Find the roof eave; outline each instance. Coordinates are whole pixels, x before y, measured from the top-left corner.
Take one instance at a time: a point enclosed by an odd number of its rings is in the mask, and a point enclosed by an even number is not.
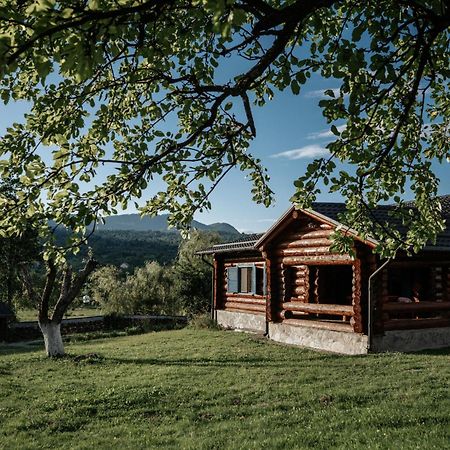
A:
[[[255,244],[255,248],[260,249],[264,246],[263,245],[279,227],[295,210],[295,206],[291,206],[264,234]]]
[[[339,228],[341,232],[345,234],[349,234],[355,239],[363,243],[372,247],[373,248],[380,244],[379,242],[372,238],[361,238],[356,230],[341,223],[312,209],[300,209],[299,211],[303,212],[311,217],[319,220],[336,228]]]

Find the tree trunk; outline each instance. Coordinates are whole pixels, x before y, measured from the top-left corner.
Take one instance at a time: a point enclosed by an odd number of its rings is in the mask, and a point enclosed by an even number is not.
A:
[[[47,356],[52,357],[57,357],[65,355],[64,347],[61,334],[61,324],[50,321],[45,323],[39,322],[40,327],[44,337],[45,349]]]

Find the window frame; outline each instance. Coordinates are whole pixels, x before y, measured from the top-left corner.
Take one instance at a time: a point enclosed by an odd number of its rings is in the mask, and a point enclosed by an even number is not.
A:
[[[238,264],[228,267],[226,275],[227,277],[227,293],[231,294],[238,294],[258,296],[265,296],[267,293],[266,270],[266,265],[264,261],[262,268],[255,263],[246,263]],[[241,269],[251,269],[250,284],[249,282],[250,290],[246,292],[241,291]],[[258,269],[262,270],[263,282],[262,288],[262,292],[260,293],[257,292],[257,273]],[[236,286],[236,290],[230,290],[230,284],[232,284],[232,287]],[[230,276],[231,273],[237,274],[231,278]]]

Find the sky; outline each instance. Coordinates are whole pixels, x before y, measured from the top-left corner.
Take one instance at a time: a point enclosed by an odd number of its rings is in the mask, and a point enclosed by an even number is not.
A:
[[[212,206],[211,211],[198,214],[196,219],[206,223],[219,222],[227,222],[244,232],[263,232],[290,207],[289,199],[294,193],[293,182],[306,171],[306,167],[315,158],[327,154],[325,145],[332,141],[330,127],[323,116],[318,103],[326,89],[335,89],[340,87],[316,76],[305,85],[298,96],[293,95],[289,89],[284,92],[276,94],[274,99],[261,109],[255,109],[254,114],[257,136],[250,146],[250,152],[258,156],[267,169],[271,179],[271,187],[275,194],[275,202],[270,208],[252,203],[250,191],[251,187],[249,182],[245,180],[242,172],[234,171],[211,196]],[[450,164],[446,162],[441,165],[437,163],[433,164],[435,172],[440,179],[439,195],[450,194]],[[332,202],[344,201],[338,193],[329,194],[322,184],[322,192],[318,197],[317,201]]]
[[[271,179],[270,185],[274,193],[275,202],[268,208],[254,203],[251,198],[251,184],[246,178],[246,174],[236,169],[230,172],[213,193],[210,198],[212,205],[211,210],[196,214],[195,219],[203,223],[228,222],[242,232],[263,232],[290,207],[289,199],[294,193],[293,182],[304,173],[308,164],[316,157],[326,154],[325,145],[332,140],[331,133],[318,105],[319,100],[323,97],[324,90],[339,88],[332,81],[313,76],[296,97],[289,89],[283,92],[276,93],[274,99],[261,108],[255,107],[254,114],[257,136],[250,146],[250,152],[261,159]],[[13,103],[6,106],[0,104],[0,134],[14,121],[20,121],[27,105]],[[434,169],[441,181],[439,191],[440,195],[450,193],[450,163],[434,164]],[[318,196],[318,201],[343,201],[339,194],[328,194],[323,185],[323,192]],[[135,213],[136,209],[129,209],[123,213]]]

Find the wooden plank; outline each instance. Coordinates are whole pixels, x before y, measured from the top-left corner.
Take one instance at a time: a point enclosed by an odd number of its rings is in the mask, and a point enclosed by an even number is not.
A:
[[[266,302],[265,298],[258,298],[246,297],[237,295],[233,295],[233,296],[228,295],[226,299],[227,302],[238,302],[247,304],[264,305],[265,307]]]
[[[439,311],[446,311],[450,310],[450,302],[440,302],[426,301],[422,301],[417,303],[406,303],[390,302],[383,304],[383,311],[390,312],[416,312]]]
[[[336,331],[349,332],[353,332],[351,325],[347,323],[328,322],[316,320],[300,319],[285,319],[282,323],[284,324],[302,327],[308,327]]]
[[[310,239],[319,238],[328,238],[332,234],[333,230],[329,229],[322,229],[318,228],[311,231],[309,229],[305,228],[299,232],[295,232],[285,235],[283,241],[279,243],[285,243],[296,240]]]
[[[265,296],[256,294],[248,293],[227,293],[227,297],[234,298],[234,297],[238,298],[247,299],[260,299],[265,301]]]
[[[305,295],[298,295],[289,299],[287,299],[289,303],[290,302],[306,302],[308,301],[308,297],[305,293]]]
[[[311,247],[283,249],[278,250],[274,253],[278,256],[301,256],[305,255],[306,256],[319,254],[330,255],[334,255],[330,250],[329,245],[321,247]]]
[[[283,263],[286,265],[304,264],[321,265],[331,265],[348,264],[352,264],[354,260],[350,255],[331,254],[329,255],[307,256],[287,256],[282,258]]]
[[[350,305],[322,304],[310,303],[292,302],[287,302],[282,304],[283,309],[289,311],[295,311],[312,313],[319,314],[335,315],[344,316],[353,316],[353,307]]]
[[[234,265],[250,263],[254,263],[260,265],[257,263],[263,263],[264,261],[262,257],[247,257],[245,258],[225,258],[224,263],[225,267],[229,267]]]
[[[265,273],[266,293],[265,291],[266,297],[266,303],[265,307],[266,321],[273,321],[273,314],[272,293],[272,265],[269,253],[266,251],[262,253],[265,260]]]
[[[384,322],[384,330],[393,330],[416,329],[420,329],[438,327],[450,327],[450,318],[424,318],[422,319],[395,319],[389,320]]]
[[[315,238],[307,239],[309,238],[304,238],[299,240],[287,241],[284,243],[277,246],[278,249],[300,248],[307,247],[314,247],[329,246],[331,242],[328,238]]]
[[[230,311],[238,311],[254,313],[260,313],[265,315],[265,307],[246,305],[239,303],[233,303],[227,302],[224,309]]]
[[[219,275],[224,271],[223,266],[223,262],[215,258],[213,262],[214,277],[213,298],[214,308],[215,310],[223,308],[224,298],[224,294],[223,289],[224,287],[226,291],[226,281]]]
[[[353,318],[352,322],[353,329],[355,333],[362,333],[363,329],[362,319],[361,296],[361,259],[356,259],[353,265],[352,276],[352,296]]]

